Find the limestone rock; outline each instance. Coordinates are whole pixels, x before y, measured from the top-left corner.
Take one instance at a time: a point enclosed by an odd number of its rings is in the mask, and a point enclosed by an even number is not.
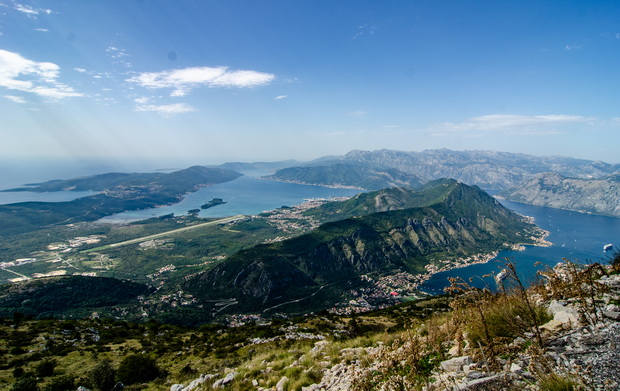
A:
[[[284,391],[286,385],[289,381],[289,379],[285,376],[283,376],[278,382],[276,385],[276,390],[279,391]]]
[[[462,372],[464,365],[472,364],[472,360],[470,356],[463,356],[457,357],[452,359],[441,362],[440,365],[443,370],[447,372]]]

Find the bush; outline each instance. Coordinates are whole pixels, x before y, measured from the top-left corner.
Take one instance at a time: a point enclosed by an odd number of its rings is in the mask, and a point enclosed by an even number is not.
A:
[[[124,358],[120,364],[117,373],[117,377],[119,381],[126,385],[149,382],[160,376],[162,372],[156,364],[154,359],[145,355],[131,355]]]
[[[90,386],[97,391],[110,391],[116,385],[115,378],[116,373],[109,360],[103,360],[98,362],[94,368],[88,373],[88,378],[90,382]]]
[[[533,326],[545,323],[551,318],[545,309],[540,306],[534,305],[532,308],[535,314],[535,320],[530,319],[529,310],[524,302],[516,295],[498,295],[488,298],[486,302],[479,303],[477,307],[482,309],[483,317],[478,317],[475,311],[471,311],[471,317],[467,324],[467,328],[469,338],[475,347],[480,340],[484,345],[490,343],[489,339],[505,338],[511,340],[531,330]]]
[[[37,376],[40,377],[49,377],[54,375],[54,371],[57,364],[55,360],[45,359],[38,364],[36,365],[35,370]]]
[[[27,376],[20,379],[12,385],[11,391],[38,391],[40,390],[38,386],[35,378],[31,376]]]

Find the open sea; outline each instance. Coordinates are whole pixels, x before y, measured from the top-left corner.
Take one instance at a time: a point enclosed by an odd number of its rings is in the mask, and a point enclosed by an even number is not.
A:
[[[444,288],[449,285],[446,277],[461,277],[466,280],[472,279],[472,285],[495,287],[492,278],[482,279],[482,275],[495,274],[503,267],[501,261],[508,257],[514,261],[523,280],[529,283],[537,279],[537,271],[544,267],[536,263],[552,267],[565,258],[583,262],[605,262],[611,254],[603,252],[603,247],[609,243],[620,249],[620,219],[523,204],[500,200],[503,205],[521,214],[533,217],[538,226],[551,233],[546,239],[554,244],[549,247],[526,246],[525,251],[503,251],[492,261],[436,274],[423,285],[422,290],[432,294],[442,293]],[[196,209],[213,198],[220,198],[228,203],[200,211],[200,217],[220,217],[241,214],[255,214],[287,205],[299,204],[306,199],[352,196],[360,191],[352,189],[339,189],[279,182],[257,178],[270,173],[265,171],[244,172],[245,175],[233,181],[204,188],[188,195],[179,204],[158,208],[139,211],[129,211],[105,218],[104,221],[134,221],[173,213],[177,215],[186,214],[189,209]],[[124,162],[79,162],[65,161],[16,163],[0,159],[0,190],[53,179],[65,179],[108,172],[151,172],[157,170],[168,171],[187,167],[192,164],[173,163],[135,162],[131,164]],[[67,201],[89,194],[86,192],[63,192],[43,193],[21,192],[0,193],[0,204],[34,200],[39,201]]]

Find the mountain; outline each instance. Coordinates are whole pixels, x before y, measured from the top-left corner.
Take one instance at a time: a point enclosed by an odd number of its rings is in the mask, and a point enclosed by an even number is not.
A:
[[[34,185],[30,187],[7,190],[11,191],[33,191],[40,192],[66,190],[92,190],[100,193],[66,202],[26,202],[4,205],[0,205],[0,237],[31,231],[50,225],[74,223],[84,221],[93,221],[102,217],[129,210],[144,209],[179,202],[186,193],[194,191],[201,187],[233,180],[243,175],[234,171],[218,168],[210,168],[199,166],[195,166],[170,173],[143,173],[135,174],[112,173],[65,180],[56,180]]]
[[[354,150],[339,158],[341,163],[362,163],[384,168],[393,168],[406,173],[412,174],[426,181],[442,178],[453,178],[470,185],[476,185],[484,189],[497,190],[503,190],[513,187],[539,173],[548,172],[555,172],[565,176],[579,178],[599,178],[608,176],[620,170],[620,165],[614,165],[602,162],[562,157],[536,156],[515,153],[488,151],[454,151],[446,149],[428,150],[420,152],[408,152],[383,149],[385,150],[368,151]]]
[[[568,178],[556,173],[544,173],[538,175],[514,188],[501,192],[497,196],[513,201],[530,204],[577,211],[610,216],[620,217],[620,175],[614,175],[601,179],[588,179]]]
[[[365,165],[337,162],[330,165],[306,166],[291,167],[278,170],[275,174],[264,177],[267,179],[306,184],[341,187],[352,187],[370,190],[377,190],[389,187],[398,187],[402,186],[415,187],[421,186],[422,182],[417,176],[410,174],[391,168],[378,168]]]
[[[252,312],[273,310],[302,313],[328,308],[346,299],[351,291],[367,286],[365,275],[380,276],[406,272],[414,274],[424,273],[427,265],[444,260],[461,258],[483,253],[489,253],[517,243],[532,243],[538,229],[522,217],[503,207],[493,198],[478,188],[468,186],[453,180],[438,180],[428,184],[418,191],[403,189],[391,193],[391,205],[377,208],[386,211],[372,213],[386,198],[386,192],[374,192],[348,203],[336,203],[330,207],[351,210],[369,210],[371,214],[327,223],[307,234],[277,243],[265,244],[241,251],[209,270],[188,279],[182,289],[200,300],[219,301],[232,305],[235,312]]]

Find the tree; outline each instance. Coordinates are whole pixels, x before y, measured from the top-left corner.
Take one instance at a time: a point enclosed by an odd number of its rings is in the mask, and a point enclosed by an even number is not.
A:
[[[54,375],[54,371],[57,364],[55,360],[51,359],[45,359],[40,362],[40,363],[36,365],[35,370],[38,377],[47,377],[52,376]]]
[[[88,374],[88,378],[90,382],[91,387],[98,391],[110,391],[116,384],[115,380],[115,376],[116,372],[112,366],[109,360],[105,359],[98,362],[94,368],[90,370]]]
[[[162,371],[158,368],[154,359],[145,355],[131,355],[124,358],[119,365],[117,373],[117,377],[119,381],[126,385],[149,382],[160,376]]]

